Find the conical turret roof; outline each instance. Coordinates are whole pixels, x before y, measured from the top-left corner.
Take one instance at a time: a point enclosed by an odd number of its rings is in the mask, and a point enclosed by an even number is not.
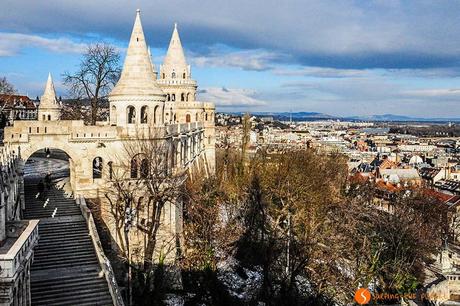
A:
[[[183,49],[178,31],[177,27],[177,23],[175,23],[174,30],[170,42],[169,46],[164,62],[163,66],[169,70],[176,70],[176,72],[181,72],[187,69],[187,64]]]
[[[152,65],[152,63],[147,46],[141,22],[140,14],[140,10],[137,10],[136,16],[124,64],[120,79],[110,94],[110,96],[153,96],[164,95],[163,91],[156,85],[155,76]]]
[[[39,108],[41,109],[60,108],[60,105],[56,98],[56,93],[51,74],[49,73],[48,79],[46,84],[44,93],[41,98]]]

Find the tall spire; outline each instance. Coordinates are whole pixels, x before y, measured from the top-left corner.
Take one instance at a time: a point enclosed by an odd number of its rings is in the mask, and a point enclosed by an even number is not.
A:
[[[174,28],[172,35],[167,53],[164,60],[163,68],[163,72],[167,73],[168,75],[174,72],[177,74],[182,74],[184,73],[189,74],[188,68],[180,38],[177,27],[177,23],[175,23]]]
[[[137,12],[124,64],[120,79],[110,94],[110,96],[153,96],[164,95],[161,89],[156,85],[152,63],[147,46],[141,22],[140,11],[138,8]]]
[[[52,78],[51,73],[49,73],[44,93],[41,98],[39,108],[44,109],[55,108],[59,108],[60,106],[56,98],[56,94],[55,89]]]

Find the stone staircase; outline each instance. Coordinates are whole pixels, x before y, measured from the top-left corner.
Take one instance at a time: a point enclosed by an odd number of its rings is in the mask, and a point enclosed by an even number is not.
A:
[[[35,249],[34,259],[31,270],[31,287],[32,305],[113,305],[107,282],[101,270],[86,223],[74,199],[70,198],[61,190],[54,187],[47,191],[45,198],[36,198],[38,179],[28,178],[25,182],[25,196],[26,208],[23,214],[24,219],[40,219],[39,228],[40,239],[38,245]],[[45,200],[49,198],[49,203],[44,207]]]

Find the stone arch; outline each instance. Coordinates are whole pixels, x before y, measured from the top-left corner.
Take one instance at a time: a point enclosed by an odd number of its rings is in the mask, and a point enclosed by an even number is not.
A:
[[[141,107],[140,118],[141,122],[139,122],[143,124],[148,123],[148,106],[145,105]],[[155,121],[155,118],[154,119]]]
[[[158,122],[158,117],[159,107],[157,104],[154,108],[153,121],[154,124],[157,124]]]
[[[126,110],[127,114],[127,122],[128,124],[132,124],[136,123],[136,110],[134,106],[130,105],[129,105]]]
[[[103,165],[103,161],[102,157],[98,156],[94,158],[92,162],[92,175],[93,179],[98,179],[102,178]]]
[[[113,105],[111,106],[111,110],[110,119],[111,125],[116,125],[117,123],[117,110],[115,105]]]

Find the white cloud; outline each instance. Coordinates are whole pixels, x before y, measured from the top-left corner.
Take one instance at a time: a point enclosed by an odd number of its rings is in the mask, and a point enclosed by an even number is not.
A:
[[[264,50],[248,50],[229,52],[219,51],[218,48],[214,48],[212,52],[202,56],[193,54],[190,58],[191,64],[200,67],[231,67],[240,68],[244,70],[249,70],[260,71],[267,70],[272,68],[271,62],[280,56],[273,52],[269,52]]]
[[[247,89],[240,89],[220,87],[209,87],[203,89],[199,91],[200,100],[205,100],[213,101],[217,106],[226,107],[233,107],[246,106],[250,107],[255,106],[263,106],[267,104],[265,101],[260,100],[256,98],[257,93],[255,91]]]
[[[285,68],[277,68],[273,70],[274,74],[282,76],[301,76],[323,78],[340,78],[359,77],[363,77],[369,75],[369,73],[367,70],[353,69],[342,69],[319,67],[304,67],[295,69]]]
[[[34,47],[41,48],[58,53],[83,53],[87,45],[82,43],[77,43],[67,38],[46,38],[36,35],[32,35],[16,33],[0,33],[0,56],[13,56],[20,52],[23,48]]]

